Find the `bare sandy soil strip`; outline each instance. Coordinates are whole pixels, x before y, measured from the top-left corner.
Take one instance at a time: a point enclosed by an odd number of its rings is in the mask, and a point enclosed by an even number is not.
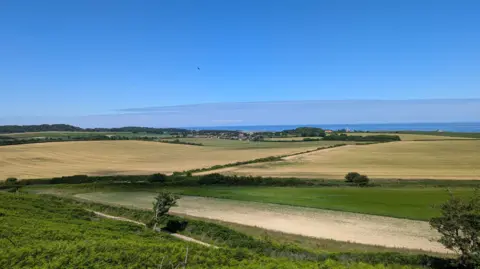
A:
[[[439,236],[426,222],[377,216],[317,209],[260,203],[201,197],[182,197],[179,201],[179,206],[171,209],[172,212],[187,215],[218,220],[263,228],[287,233],[319,238],[325,238],[329,239],[398,248],[417,249],[436,252],[449,253],[444,247],[433,240]],[[76,195],[77,197],[94,201],[146,209],[150,209],[154,194],[143,192],[127,193],[89,193]]]
[[[147,226],[145,224],[140,222],[121,217],[110,215],[95,211],[90,211],[97,215],[101,217],[106,218],[122,221],[129,222],[139,225],[143,226]],[[179,234],[173,233],[168,233],[172,236],[181,240],[196,243],[204,246],[218,248],[218,247],[212,245],[195,239],[190,237]],[[161,231],[158,228],[157,231]]]

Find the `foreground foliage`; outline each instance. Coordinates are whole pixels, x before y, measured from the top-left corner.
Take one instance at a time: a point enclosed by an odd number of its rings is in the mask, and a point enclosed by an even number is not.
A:
[[[180,265],[185,261],[186,251],[188,246],[188,268],[358,268],[367,269],[371,268],[388,269],[402,268],[407,269],[420,267],[393,265],[371,265],[364,263],[350,263],[328,260],[322,262],[281,258],[274,258],[255,253],[245,248],[226,248],[215,249],[178,241],[166,235],[156,233],[134,224],[97,218],[90,212],[62,200],[24,194],[0,193],[0,268],[159,268],[163,267],[168,268]]]
[[[439,231],[442,236],[439,241],[447,248],[458,252],[460,256],[458,261],[460,265],[466,268],[476,268],[480,267],[480,191],[477,189],[470,199],[461,199],[452,195],[450,199],[441,206],[441,210],[442,216],[435,218],[430,221],[431,226]]]

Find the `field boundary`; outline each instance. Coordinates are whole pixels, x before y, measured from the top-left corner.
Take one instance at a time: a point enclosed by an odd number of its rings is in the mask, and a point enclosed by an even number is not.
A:
[[[331,146],[325,147],[318,147],[318,148],[305,151],[282,155],[265,157],[251,160],[243,161],[221,165],[215,165],[210,167],[193,169],[182,172],[180,174],[191,174],[195,173],[211,171],[226,168],[244,165],[256,163],[262,163],[269,162],[280,161],[287,157],[290,157],[298,155],[310,153],[323,150],[339,147],[345,146],[348,144],[336,144]]]

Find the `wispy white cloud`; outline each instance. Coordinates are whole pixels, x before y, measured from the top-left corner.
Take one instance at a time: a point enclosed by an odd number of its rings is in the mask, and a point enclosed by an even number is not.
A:
[[[135,108],[128,108],[119,110],[112,114],[71,117],[26,117],[18,118],[8,117],[0,118],[0,124],[69,123],[87,127],[108,127],[132,125],[143,126],[168,127],[236,125],[289,125],[328,124],[347,123],[351,124],[360,123],[393,123],[432,122],[480,122],[480,99],[452,99],[432,100],[334,100],[265,102],[227,103],[215,103],[157,107]]]

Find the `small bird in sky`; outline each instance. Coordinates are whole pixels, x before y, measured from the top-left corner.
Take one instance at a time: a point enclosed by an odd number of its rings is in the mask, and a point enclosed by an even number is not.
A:
[[[197,66],[197,70],[200,70],[200,67]]]

